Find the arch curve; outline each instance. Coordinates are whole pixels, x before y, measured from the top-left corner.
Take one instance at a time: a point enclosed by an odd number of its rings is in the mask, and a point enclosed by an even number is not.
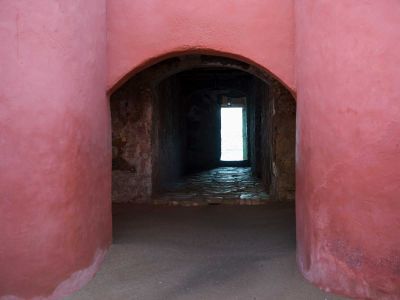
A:
[[[255,76],[256,77],[267,83],[271,81],[277,81],[281,84],[295,97],[296,93],[294,89],[290,87],[287,83],[269,70],[258,64],[243,57],[238,57],[238,56],[211,50],[194,49],[185,51],[169,53],[155,58],[150,59],[135,67],[130,71],[114,83],[114,84],[108,91],[109,96],[131,78],[142,73],[146,78],[147,71],[154,71],[160,74],[157,79],[158,83],[168,77],[187,70],[197,68],[214,67],[229,68],[243,71]]]
[[[140,71],[158,62],[175,56],[189,54],[199,54],[214,55],[236,59],[254,65],[278,78],[291,92],[295,91],[294,65],[294,13],[292,0],[274,0],[256,1],[253,6],[247,1],[233,1],[225,0],[215,1],[207,0],[188,5],[187,0],[176,0],[173,5],[167,5],[163,0],[133,1],[120,0],[108,2],[107,21],[108,49],[108,88],[109,94],[123,83],[126,79]]]
[[[169,124],[160,124],[167,118],[172,116],[181,123],[181,117],[176,115],[186,112],[181,111],[177,114],[172,111],[167,112],[168,117],[160,117],[172,104],[176,107],[186,107],[181,100],[189,98],[190,81],[206,75],[215,79],[211,85],[203,87],[209,88],[215,103],[219,102],[217,94],[226,94],[226,89],[240,90],[249,97],[249,114],[253,113],[253,130],[257,127],[255,119],[256,102],[261,104],[257,108],[261,119],[261,112],[269,120],[265,130],[270,130],[271,134],[260,134],[260,143],[271,145],[270,149],[264,151],[265,168],[264,180],[271,198],[282,199],[293,199],[294,183],[294,164],[295,124],[296,104],[292,92],[282,82],[267,72],[249,63],[226,57],[202,54],[191,54],[167,58],[133,74],[122,84],[111,91],[110,98],[113,132],[113,156],[116,173],[115,180],[123,176],[126,164],[137,165],[142,172],[139,176],[143,189],[135,189],[130,185],[126,188],[116,184],[117,188],[112,195],[115,202],[126,202],[125,190],[139,191],[134,197],[135,201],[152,201],[148,192],[154,187],[157,191],[161,181],[153,175],[153,165],[159,166],[159,163],[154,163],[153,158],[159,159],[157,143],[159,128],[169,128]],[[289,136],[293,137],[289,143],[282,144],[280,149],[287,148],[287,152],[293,154],[287,156],[291,163],[286,163],[283,158],[273,166],[272,157],[275,145],[281,142],[269,140],[273,131],[277,137]],[[135,127],[147,128],[145,132],[150,132],[143,141],[143,145],[134,145],[133,140],[129,142],[132,146],[126,147],[120,143],[120,137],[127,141],[132,134]],[[218,80],[223,72],[233,72],[228,76],[243,76],[243,83],[232,86],[226,86],[218,93]],[[129,126],[117,120],[126,118],[121,112],[121,107],[129,110],[128,115],[137,115],[141,110],[143,118],[135,118],[135,125]],[[152,152],[155,144],[154,156],[148,158],[148,163],[143,164],[143,160],[139,154],[134,159],[130,155],[133,147],[139,147],[133,153],[140,153],[144,148],[146,153]],[[171,90],[179,91],[175,98],[181,99],[162,103],[163,94],[170,95]],[[257,138],[254,130],[252,139],[254,144],[251,163],[254,168],[257,163],[255,146]],[[283,174],[288,174],[287,179],[276,175],[272,176],[272,168],[281,169]],[[286,133],[276,133],[273,128],[278,127],[278,123]],[[170,129],[170,136],[175,136],[175,130]],[[181,166],[182,161],[176,160],[175,164]],[[163,103],[170,103],[161,110]],[[160,174],[159,170],[155,169],[154,174]],[[136,105],[130,105],[134,98]],[[175,158],[175,152],[169,156]],[[195,85],[196,91],[200,88]],[[168,180],[177,174],[173,176],[168,176]],[[181,90],[182,85],[186,87]],[[195,72],[200,72],[200,76]]]

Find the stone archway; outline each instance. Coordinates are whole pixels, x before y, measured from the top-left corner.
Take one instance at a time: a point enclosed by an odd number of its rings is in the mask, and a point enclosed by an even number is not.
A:
[[[243,87],[237,87],[242,93],[249,94],[250,116],[249,138],[251,149],[249,165],[257,176],[262,177],[270,199],[279,200],[294,200],[295,182],[294,176],[295,166],[295,100],[289,91],[277,80],[266,72],[257,67],[247,63],[226,57],[194,54],[187,54],[170,58],[148,67],[127,81],[111,95],[111,106],[113,126],[113,200],[117,202],[148,202],[154,192],[158,190],[161,181],[176,178],[184,171],[179,171],[183,163],[178,156],[169,164],[176,166],[176,171],[171,173],[164,169],[157,166],[168,163],[157,152],[158,137],[154,137],[154,127],[161,113],[168,111],[167,115],[174,115],[175,108],[165,107],[159,112],[156,103],[164,103],[156,99],[161,98],[158,87],[160,83],[181,73],[197,70],[204,70],[211,69],[216,70],[231,70],[240,74],[251,74],[255,79]],[[172,158],[176,155],[174,151],[179,151],[183,156],[184,150],[175,150],[169,154]],[[174,102],[169,104],[177,108],[184,104]],[[175,137],[174,143],[178,143],[186,137]],[[209,141],[205,141],[206,144],[214,139],[219,140],[217,135]],[[166,151],[164,146],[161,154]],[[256,124],[254,118],[259,119]]]

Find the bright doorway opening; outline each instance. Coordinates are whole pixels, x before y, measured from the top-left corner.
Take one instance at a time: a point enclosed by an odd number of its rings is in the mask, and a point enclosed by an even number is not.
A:
[[[221,107],[221,161],[242,161],[246,159],[245,154],[244,148],[246,145],[244,133],[245,129],[244,122],[244,112],[243,107]]]

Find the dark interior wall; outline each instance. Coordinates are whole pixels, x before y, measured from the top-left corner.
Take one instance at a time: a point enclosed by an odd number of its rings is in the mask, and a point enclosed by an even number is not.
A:
[[[260,117],[259,114],[260,109],[255,107],[260,103],[255,100],[255,96],[256,97],[254,88],[252,88],[248,94],[246,99],[247,101],[247,118],[248,140],[248,156],[249,164],[252,170],[253,175],[260,178],[261,176],[259,171],[257,162],[259,161],[259,155],[257,149],[261,148],[260,147],[260,140],[258,132],[256,132],[256,123],[259,122]]]
[[[293,97],[286,88],[284,88],[277,80],[272,80],[270,84],[270,90],[272,105],[272,115],[273,139],[272,144],[274,148],[274,153],[273,160],[274,164],[273,169],[273,173],[276,178],[274,187],[275,193],[275,198],[279,200],[293,201],[295,198],[295,158],[296,136],[296,103]]]
[[[185,115],[187,127],[187,134],[185,154],[186,172],[188,173],[217,167],[220,161],[221,149],[220,126],[220,108],[217,95],[211,91],[207,90],[200,90],[185,96]]]
[[[255,92],[259,118],[259,122],[256,123],[256,133],[258,136],[257,155],[258,162],[257,163],[257,172],[259,173],[268,193],[274,198],[276,179],[274,175],[274,151],[273,136],[274,138],[272,112],[273,103],[271,97],[270,89],[268,85],[257,82],[255,84]]]
[[[248,106],[248,132],[249,162],[252,169],[253,174],[257,177],[261,178],[265,178],[263,171],[263,163],[262,165],[265,150],[269,148],[263,147],[261,140],[262,136],[261,135],[262,131],[261,126],[262,121],[264,117],[262,113],[265,106],[269,101],[267,97],[266,90],[266,84],[260,80],[256,78],[254,78],[249,85],[247,96]]]
[[[185,168],[185,149],[187,133],[185,115],[185,102],[181,90],[181,83],[178,77],[174,75],[161,82],[155,89],[156,93],[154,104],[153,123],[152,150],[153,162],[153,193],[157,193],[167,188],[176,181],[183,175]]]
[[[151,88],[141,83],[134,78],[129,81],[112,95],[110,101],[112,124],[112,198],[113,202],[146,201],[151,194],[152,190],[152,159],[151,155],[152,147],[151,133],[152,129],[152,107],[153,93]]]
[[[294,200],[295,192],[295,149],[296,127],[296,104],[294,99],[287,89],[282,86],[277,80],[271,78],[266,84],[260,80],[256,79],[252,81],[249,91],[249,108],[250,112],[249,125],[251,129],[249,133],[251,150],[250,162],[254,174],[261,178],[272,199],[290,201]]]

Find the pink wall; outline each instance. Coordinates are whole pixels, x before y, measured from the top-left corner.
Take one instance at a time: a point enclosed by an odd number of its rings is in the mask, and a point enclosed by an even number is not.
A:
[[[90,279],[98,267],[110,242],[111,234],[110,195],[111,148],[109,106],[105,95],[106,75],[105,1],[89,0],[54,1],[2,0],[0,12],[0,67],[1,71],[0,90],[0,229],[0,299],[17,299],[12,296],[28,299],[37,296],[57,298],[78,288]]]
[[[400,80],[400,2],[396,0],[374,1],[325,1],[303,0],[296,3],[296,51],[298,103],[297,156],[297,205],[298,259],[301,270],[306,277],[323,288],[355,297],[374,299],[400,299]]]
[[[190,50],[222,53],[232,57],[242,57],[266,68],[293,90],[295,86],[294,77],[294,33],[293,0],[243,0],[239,1],[223,0],[176,0],[172,1],[156,0],[137,1],[127,0],[113,0],[108,2],[108,59],[109,65],[108,88],[121,84],[132,71],[137,71],[145,64],[175,53]]]

